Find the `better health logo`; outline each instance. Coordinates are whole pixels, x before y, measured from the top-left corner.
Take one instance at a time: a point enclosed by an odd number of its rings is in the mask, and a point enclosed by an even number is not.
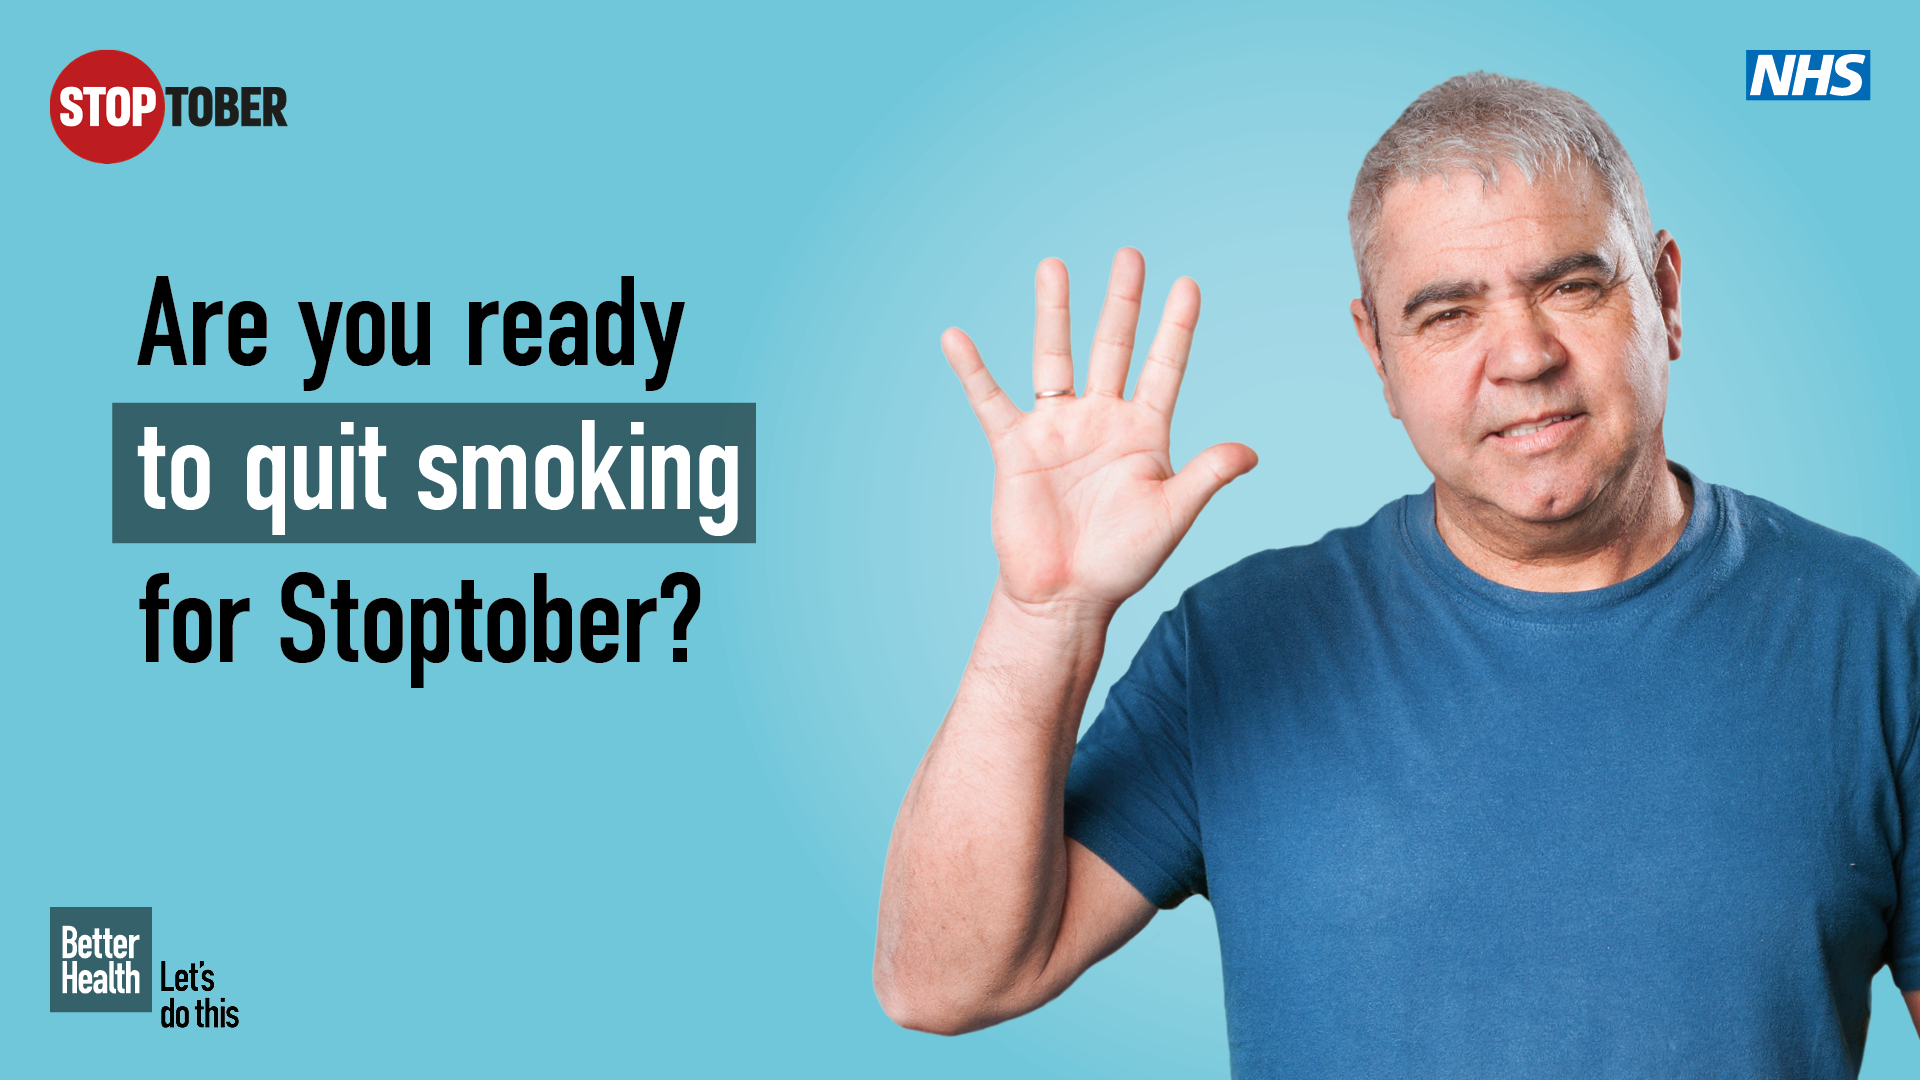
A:
[[[151,1012],[154,1004],[152,907],[50,907],[50,1012]]]
[[[134,55],[116,50],[95,50],[72,61],[58,74],[50,95],[50,116],[54,131],[64,145],[80,158],[106,165],[135,158],[152,144],[163,124],[179,128],[184,120],[195,128],[259,128],[286,127],[287,91],[278,86],[161,86],[154,72]]]

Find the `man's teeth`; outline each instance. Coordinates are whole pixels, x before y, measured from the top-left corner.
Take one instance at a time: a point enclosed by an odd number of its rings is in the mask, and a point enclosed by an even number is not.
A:
[[[1566,414],[1548,418],[1537,422],[1518,425],[1504,430],[1497,433],[1500,437],[1509,438],[1524,436],[1541,430],[1560,422],[1571,419],[1571,414]]]

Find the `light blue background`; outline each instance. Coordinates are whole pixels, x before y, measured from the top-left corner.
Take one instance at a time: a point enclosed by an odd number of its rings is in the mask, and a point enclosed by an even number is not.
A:
[[[1206,307],[1174,435],[1176,459],[1228,437],[1253,444],[1265,463],[1218,499],[1158,577],[1117,619],[1101,688],[1183,586],[1255,549],[1309,541],[1427,483],[1351,335],[1344,202],[1361,154],[1416,93],[1449,75],[1484,67],[1573,89],[1608,117],[1638,161],[1656,219],[1684,249],[1686,354],[1674,369],[1668,442],[1687,466],[1920,561],[1912,320],[1915,22],[1892,5],[1374,5],[1352,7],[1053,6],[629,8],[93,5],[13,10],[0,41],[0,288],[6,311],[4,716],[0,729],[0,1043],[21,1075],[489,1074],[1099,1076],[1221,1075],[1227,1070],[1217,951],[1207,905],[1187,903],[1036,1015],[953,1041],[894,1030],[873,1001],[868,974],[880,866],[896,801],[950,698],[995,569],[987,532],[990,457],[935,344],[947,324],[969,328],[1016,399],[1025,391],[1033,264],[1059,254],[1074,271],[1083,350],[1113,249],[1140,246],[1156,298],[1179,273],[1201,282]],[[666,400],[759,403],[760,539],[755,547],[115,547],[109,543],[107,416],[112,400],[437,401],[635,399],[639,372],[464,366],[465,300],[604,300],[632,272],[639,298],[688,302]],[[278,657],[277,584],[303,568],[372,596],[528,593],[536,569],[564,596],[625,595],[684,568],[705,586],[687,665],[447,665],[412,692],[403,665],[291,664]],[[240,1028],[162,1033],[154,1016],[49,1015],[42,989],[46,906],[152,904],[161,959],[212,964]],[[61,149],[44,107],[57,71],[95,47],[133,51],[167,83],[287,87],[287,130],[168,128],[141,158],[103,168]],[[298,300],[432,301],[437,361],[428,369],[334,367],[322,392],[303,396]],[[269,358],[259,368],[133,366],[149,288],[159,272],[182,300],[260,300],[270,313]],[[252,596],[236,664],[140,663],[139,584],[165,569],[173,596]],[[1740,82],[1745,49],[1840,42],[1874,50],[1874,99],[1867,104],[1746,102]],[[1883,973],[1864,1076],[1914,1076],[1920,1045]]]

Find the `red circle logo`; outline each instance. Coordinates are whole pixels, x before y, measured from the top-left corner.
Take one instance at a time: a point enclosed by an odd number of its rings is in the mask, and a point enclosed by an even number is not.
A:
[[[104,164],[122,162],[143,152],[155,139],[165,116],[165,98],[157,77],[140,59],[119,50],[95,50],[73,60],[57,77],[50,98],[50,114],[55,132],[68,149],[86,160]]]

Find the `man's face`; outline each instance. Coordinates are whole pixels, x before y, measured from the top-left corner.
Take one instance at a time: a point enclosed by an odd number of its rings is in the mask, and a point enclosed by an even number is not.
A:
[[[1528,183],[1518,170],[1504,165],[1494,187],[1467,173],[1396,185],[1385,195],[1375,250],[1374,313],[1378,321],[1378,346],[1362,303],[1353,302],[1354,319],[1382,380],[1387,401],[1445,496],[1458,497],[1475,512],[1492,508],[1520,521],[1542,523],[1566,520],[1605,496],[1650,452],[1665,455],[1661,438],[1669,360],[1679,355],[1678,252],[1664,232],[1657,239],[1662,297],[1656,297],[1627,231],[1597,176],[1585,166]]]

